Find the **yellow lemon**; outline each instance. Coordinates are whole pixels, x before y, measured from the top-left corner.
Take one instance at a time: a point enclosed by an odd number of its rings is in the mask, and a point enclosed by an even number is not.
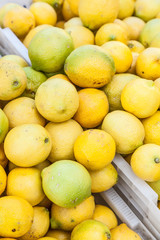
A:
[[[133,80],[126,85],[122,91],[121,98],[121,102],[124,109],[129,112],[133,114],[139,118],[146,118],[152,115],[158,110],[160,103],[160,93],[159,89],[155,86],[153,81],[152,80],[140,79],[138,78]],[[147,100],[150,99],[149,101]]]
[[[87,88],[83,89],[78,92],[79,96],[79,101],[80,101],[78,110],[74,116],[74,119],[81,124],[82,127],[87,128],[93,128],[99,125],[101,125],[100,124],[108,112],[109,108],[108,100],[106,94],[105,96],[104,92],[98,89],[90,88]],[[91,115],[92,117],[92,118],[90,117]]]
[[[115,66],[113,58],[108,54],[100,47],[92,45],[85,45],[87,46],[82,46],[74,50],[67,58],[65,62],[64,68],[65,72],[71,81],[78,86],[83,87],[91,87],[99,88],[103,86],[108,83],[111,79],[115,72]]]
[[[35,103],[37,108],[41,115],[47,119],[48,120],[54,122],[63,122],[68,120],[71,119],[76,112],[79,106],[79,97],[76,88],[69,82],[63,79],[57,78],[53,79],[51,79],[41,84],[36,93],[35,99]]]
[[[4,140],[9,129],[9,123],[8,119],[6,115],[2,109],[0,109],[0,142],[1,144]]]
[[[33,4],[35,2],[44,2],[50,4],[54,9],[58,11],[61,7],[63,3],[63,0],[33,0]]]
[[[135,149],[143,144],[144,136],[145,138],[145,133],[143,125],[140,120],[130,113],[121,110],[117,110],[107,114],[103,121],[102,125],[102,129],[108,133],[112,136],[116,143],[116,148],[118,153],[124,154],[128,154],[133,152]]]
[[[42,30],[47,28],[52,26],[47,24],[43,24],[41,25],[40,25],[30,30],[29,32],[25,37],[23,41],[23,45],[24,44],[26,48],[28,48],[30,43],[32,39],[36,34]]]
[[[4,145],[2,142],[0,145],[0,165],[4,168],[7,166],[8,160],[6,157],[5,153],[4,152]]]
[[[149,143],[142,146],[141,146],[135,150],[131,157],[131,165],[132,169],[137,176],[142,179],[149,182],[152,182],[160,180],[160,146],[156,144],[153,144]],[[143,168],[143,172],[142,170]]]
[[[67,21],[72,18],[76,16],[75,15],[72,11],[69,3],[68,0],[64,0],[62,8],[62,14],[65,21]]]
[[[139,55],[140,54],[136,52],[132,52],[132,59],[133,57],[132,63],[130,67],[127,72],[128,73],[129,73],[133,74],[137,76],[136,73],[136,68],[137,60]]]
[[[40,115],[35,106],[35,102],[33,99],[26,97],[20,97],[9,102],[4,108],[4,112],[6,115],[9,121],[9,124],[10,128],[13,128],[19,125],[26,124],[39,124],[43,126],[45,125],[45,119]]]
[[[134,0],[119,0],[119,6],[120,4],[119,8],[118,17],[119,19],[123,19],[127,17],[132,16],[132,15],[134,11],[134,7],[135,5]]]
[[[65,21],[58,21],[55,25],[56,27],[64,29],[64,27]]]
[[[116,170],[113,166],[112,164],[108,164],[107,166],[99,170],[91,171],[89,171],[91,178],[92,182],[91,191],[93,193],[97,193],[105,191],[109,189],[115,185],[117,183],[118,179],[118,174]]]
[[[155,85],[156,86],[159,88],[160,91],[160,78],[158,78],[154,81]]]
[[[44,198],[44,194],[42,188],[41,177],[40,173],[41,174],[40,170],[35,168],[15,168],[8,174],[7,189],[7,195],[12,196],[17,196],[21,197],[26,200],[33,206],[37,205]]]
[[[70,27],[65,29],[71,36],[73,40],[74,48],[77,48],[83,45],[92,44],[94,44],[94,35],[91,30],[87,29],[86,27],[80,26],[72,26],[74,27]]]
[[[5,60],[0,60],[0,75],[1,81],[0,96],[0,100],[10,100],[15,98],[21,95],[22,94],[26,87],[27,82],[27,78],[25,73],[22,67],[15,63],[9,60],[7,60],[3,59]]]
[[[0,165],[0,195],[3,193],[6,187],[7,177],[6,173],[3,167]]]
[[[26,233],[30,228],[32,224],[33,220],[33,208],[27,201],[22,198],[15,196],[6,196],[0,198],[0,217],[1,221],[0,228],[0,235],[3,237],[11,237],[15,238],[20,237]]]
[[[159,33],[160,25],[160,19],[153,19],[149,21],[148,21],[145,25],[141,31],[140,35],[139,36],[139,40],[146,48],[150,46],[151,43],[155,36]]]
[[[44,236],[47,232],[48,231],[50,222],[49,221],[49,213],[48,209],[44,207],[39,207],[37,206],[33,208],[33,214],[34,212],[33,218],[33,222],[31,226],[31,227],[28,232],[18,239],[21,240],[34,240]]]
[[[46,236],[50,237],[54,237],[58,240],[70,240],[70,232],[62,230],[49,230],[46,235]]]
[[[158,200],[160,200],[160,180],[152,182],[148,182],[149,186],[158,194]]]
[[[105,131],[97,129],[90,129],[92,130],[87,130],[82,133],[77,139],[75,142],[74,147],[74,153],[76,160],[90,170],[98,170],[103,168],[109,164],[113,159],[114,158],[116,149],[115,148],[115,142],[111,135],[106,133]]]
[[[130,33],[129,32],[129,28],[127,24],[122,20],[118,19],[115,19],[113,23],[115,23],[121,26],[124,30],[127,36],[127,39],[129,39]]]
[[[45,237],[41,238],[38,238],[38,240],[57,240],[57,238],[49,237]]]
[[[22,67],[27,67],[28,65],[28,63],[21,57],[17,55],[7,55],[3,56],[0,60],[1,62],[2,59],[9,60],[16,63]]]
[[[153,48],[151,47],[146,49],[142,52],[141,52],[137,59],[136,68],[137,75],[138,75],[143,78],[154,80],[160,77],[160,48]]]
[[[24,38],[28,33],[31,29],[35,27],[35,19],[33,14],[27,9],[23,7],[19,6],[20,7],[13,8],[6,13],[4,17],[3,22],[4,27],[8,27],[20,38]]]
[[[109,41],[111,42],[107,42],[101,46],[107,52],[113,57],[115,64],[117,74],[118,73],[123,73],[127,71],[131,65],[133,59],[132,54],[130,50],[124,43],[117,41]]]
[[[95,205],[95,210],[93,215],[93,219],[101,222],[107,225],[109,229],[111,229],[117,227],[118,223],[118,220],[114,212],[109,208],[105,206],[101,205]]]
[[[158,33],[153,39],[150,44],[150,47],[160,48],[160,33]]]
[[[133,16],[129,17],[128,17],[122,20],[124,21],[122,22],[126,23],[129,29],[129,38],[132,40],[138,40],[139,37],[141,32],[145,25],[145,22],[141,19],[137,17]]]
[[[42,125],[36,124],[24,124],[14,128],[8,133],[6,139],[5,137],[4,147],[5,153],[8,159],[12,162],[18,166],[23,167],[30,167],[44,161],[48,156],[51,150],[52,145],[50,136],[46,129],[41,126]]]
[[[50,154],[48,158],[51,162],[54,162],[58,160],[68,159],[73,160],[75,159],[73,150],[74,144],[77,138],[83,131],[82,127],[75,121],[72,119],[69,120],[61,123],[53,123],[51,122],[47,124],[45,128],[49,133],[51,137],[52,143],[52,148]]]
[[[122,110],[123,108],[121,104],[121,94],[123,89],[127,83],[134,79],[138,78],[139,77],[133,74],[126,73],[122,73],[120,74],[115,74],[112,79],[108,84],[103,87],[103,90],[107,96],[109,103],[109,110],[111,111],[118,110]]]
[[[71,234],[71,240],[86,240],[90,239],[95,240],[107,240],[111,239],[111,234],[109,229],[105,224],[95,220],[85,220],[76,226],[73,230]]]
[[[71,10],[74,14],[78,16],[79,15],[78,10],[78,8],[80,0],[68,0],[68,2],[70,6]]]
[[[157,111],[156,113],[151,116],[147,118],[142,120],[143,125],[145,130],[145,136],[144,143],[154,143],[160,145],[160,111]]]
[[[65,80],[69,82],[71,82],[67,76],[63,74],[57,74],[53,76],[47,79],[47,80],[51,79],[60,78]]]
[[[158,0],[153,0],[151,4],[151,1],[149,0],[136,0],[135,5],[135,15],[140,18],[147,22],[148,21],[156,17],[157,13],[158,14],[160,10],[160,1]]]
[[[80,18],[78,17],[74,17],[65,22],[64,27],[65,29],[70,27],[79,26],[83,26],[83,24]]]
[[[14,3],[10,3],[3,5],[0,9],[0,27],[4,28],[2,27],[4,27],[3,22],[4,17],[7,12],[11,9],[15,7],[19,7],[19,5]]]
[[[113,229],[111,231],[112,240],[125,240],[123,239],[128,240],[142,240],[138,234],[129,228],[126,224],[123,223]]]
[[[119,1],[117,0],[99,0],[98,2],[95,0],[81,0],[79,1],[79,5],[78,12],[79,10],[79,15],[84,25],[85,26],[92,30],[95,30],[99,28],[104,24],[110,22],[112,22],[117,18],[119,9]]]
[[[131,51],[132,52],[140,53],[145,49],[143,45],[138,41],[134,40],[129,40],[127,43],[127,45]]]
[[[127,43],[128,37],[126,34],[125,30],[119,25],[115,23],[108,23],[104,25],[97,31],[95,38],[95,41],[96,45],[102,45],[107,42],[110,41],[119,41],[125,44]]]
[[[51,211],[51,229],[60,229],[64,230],[69,231],[73,230],[74,227],[83,221],[89,219],[91,219],[93,215],[95,209],[95,205],[94,198],[95,197],[91,196],[90,197],[86,199],[81,203],[75,207],[71,208],[62,208],[55,204],[52,204]]]
[[[48,4],[44,2],[35,2],[37,3],[32,3],[29,9],[34,16],[35,18],[36,25],[40,25],[45,24],[53,25],[53,26],[55,25],[57,20],[57,16],[56,12],[53,7],[52,7]]]

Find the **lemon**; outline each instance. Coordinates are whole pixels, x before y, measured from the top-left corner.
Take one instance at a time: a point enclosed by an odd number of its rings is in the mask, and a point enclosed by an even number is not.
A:
[[[122,73],[120,74],[115,74],[112,79],[108,84],[103,87],[103,90],[107,96],[109,103],[109,109],[110,111],[119,110],[123,110],[123,108],[121,104],[121,95],[122,91],[126,84],[130,82],[132,80],[137,78],[139,77],[133,74],[126,73]]]
[[[33,206],[37,205],[44,198],[44,194],[42,188],[40,172],[41,171],[35,168],[16,168],[11,171],[10,172],[8,176],[7,187],[7,195],[12,196],[18,196],[23,198],[26,200]]]
[[[34,166],[36,168],[40,170],[41,171],[45,168],[49,166],[51,164],[49,160],[47,158],[46,160]]]
[[[39,124],[43,126],[45,125],[45,119],[40,115],[35,106],[35,102],[33,99],[26,97],[20,97],[11,101],[7,104],[6,105],[3,110],[7,117],[9,121],[9,124],[10,128],[13,128],[20,125],[25,124]]]
[[[52,148],[50,154],[48,158],[51,162],[54,162],[58,160],[68,159],[73,160],[75,159],[73,150],[74,144],[77,138],[83,131],[82,127],[75,121],[72,119],[69,120],[61,123],[53,123],[51,122],[47,124],[45,128],[49,133],[51,137],[52,143]]]
[[[110,22],[112,22],[117,18],[119,9],[119,1],[117,0],[99,0],[98,2],[95,0],[81,0],[79,1],[79,5],[78,12],[79,10],[79,15],[84,25],[85,26],[92,30],[95,30],[99,28],[104,24]]]
[[[134,4],[134,0],[119,0],[119,6],[120,4],[119,8],[118,17],[119,19],[123,19],[125,18],[133,15],[135,3]]]
[[[23,240],[34,240],[44,236],[47,232],[49,228],[49,213],[48,209],[44,207],[40,207],[36,206],[37,207],[33,207],[33,211],[34,213],[33,218],[33,222],[31,226],[31,227],[28,232],[18,239]]]
[[[118,174],[116,170],[113,166],[112,164],[108,164],[107,166],[99,170],[91,171],[91,170],[89,171],[91,178],[92,182],[91,191],[93,193],[97,193],[105,191],[109,189],[115,185],[118,181]]]
[[[89,174],[87,170],[80,164],[74,161],[68,160],[62,160],[54,163],[49,166],[42,171],[42,183],[43,189],[46,195],[52,202],[61,207],[65,207],[67,208],[74,207],[81,203],[82,202],[91,195],[91,179]]]
[[[116,149],[115,148],[115,142],[111,135],[106,133],[105,131],[98,129],[90,129],[92,130],[87,130],[82,133],[76,140],[74,146],[74,154],[77,161],[83,165],[89,170],[98,170],[103,168],[109,164],[113,159],[114,158]]]
[[[67,76],[63,74],[57,74],[49,78],[48,77],[48,81],[50,79],[60,78],[65,80],[71,83],[71,82]]]
[[[146,49],[142,52],[141,52],[137,59],[136,68],[137,75],[138,75],[143,78],[154,80],[160,77],[160,48],[153,48],[151,47]]]
[[[151,1],[149,0],[136,0],[135,5],[135,14],[136,16],[141,18],[142,19],[147,22],[148,21],[156,17],[157,13],[158,14],[160,10],[160,0],[153,0],[151,4]]]
[[[3,5],[0,9],[0,27],[4,28],[2,27],[4,27],[3,22],[4,17],[7,12],[11,9],[15,7],[19,7],[19,5],[15,3],[10,3]]]
[[[35,27],[35,19],[33,14],[27,9],[23,7],[19,6],[17,7],[15,7],[8,11],[7,12],[4,17],[3,22],[4,27],[8,27],[20,38],[24,38],[31,29]]]
[[[72,18],[76,16],[75,15],[72,11],[69,3],[68,0],[64,0],[62,8],[62,14],[65,21],[67,21]]]
[[[158,110],[160,102],[160,93],[159,88],[155,86],[153,81],[152,80],[140,79],[138,78],[133,80],[126,85],[122,91],[121,98],[121,102],[124,109],[129,112],[133,114],[139,118],[146,118],[152,115]],[[148,99],[150,99],[149,103]]]
[[[36,34],[42,30],[47,28],[52,26],[48,24],[43,24],[41,25],[40,25],[30,30],[29,32],[25,37],[23,41],[23,45],[24,44],[26,48],[28,48],[30,43],[32,39]]]
[[[146,48],[150,46],[151,43],[155,36],[159,33],[160,25],[160,19],[153,19],[149,21],[148,21],[143,28],[139,36],[139,40]]]
[[[143,125],[140,120],[130,113],[121,110],[117,110],[107,114],[103,121],[102,125],[102,129],[108,133],[112,136],[116,143],[116,148],[117,152],[123,154],[127,154],[131,153],[137,148],[143,144],[144,136],[145,138],[145,133]]]
[[[95,37],[95,41],[96,45],[100,45],[100,46],[109,41],[119,41],[125,44],[127,43],[128,37],[124,28],[121,26],[115,23],[108,23],[99,28],[98,30]]]
[[[149,143],[142,146],[141,146],[132,154],[131,159],[131,166],[134,173],[140,178],[146,181],[150,182],[154,182],[160,180],[160,146],[156,144],[153,144]],[[142,170],[143,168],[143,172]]]
[[[20,237],[26,233],[30,228],[32,224],[33,218],[33,208],[27,201],[22,198],[15,196],[6,196],[0,198],[0,217],[1,221],[0,228],[0,236],[5,237],[11,237],[15,238]]]
[[[5,137],[4,147],[5,153],[8,159],[12,162],[18,166],[23,167],[30,167],[44,161],[48,156],[51,150],[52,145],[50,136],[46,129],[41,126],[42,125],[36,124],[24,124],[14,128],[8,133],[6,139]]]
[[[138,41],[134,40],[129,40],[127,43],[127,45],[131,51],[131,52],[140,53],[145,49],[143,45]]]
[[[71,240],[86,240],[90,239],[95,240],[107,240],[111,239],[111,234],[109,229],[105,224],[95,220],[85,220],[76,226],[73,230],[71,234]]]
[[[160,136],[159,138],[160,130],[160,111],[155,112],[152,116],[151,116],[147,118],[142,120],[143,125],[145,130],[145,136],[144,143],[152,143],[160,145]]]
[[[6,157],[5,153],[4,152],[4,145],[2,142],[0,145],[0,165],[4,168],[7,166],[8,160]]]
[[[158,78],[154,81],[155,85],[156,86],[160,89],[160,78]]]
[[[73,50],[73,42],[69,34],[67,33],[62,29],[54,27],[49,27],[47,28],[42,30],[36,34],[29,45],[29,46],[28,50],[33,69],[49,73],[58,71],[62,69],[64,62],[67,57]]]
[[[129,16],[131,17],[128,17],[124,19],[123,20],[124,23],[126,23],[129,29],[129,38],[132,40],[138,40],[139,37],[141,32],[145,25],[145,22],[141,19],[137,17],[133,16]]]
[[[150,44],[150,47],[160,48],[160,33],[158,33],[153,39]]]
[[[71,10],[74,14],[78,16],[79,12],[78,14],[78,9],[80,0],[68,0],[68,2],[70,6]]]
[[[61,20],[63,21],[58,21],[55,25],[56,27],[64,29],[64,27],[65,21]]]
[[[3,193],[6,187],[7,180],[7,176],[5,171],[3,167],[0,165],[0,195]]]
[[[49,230],[46,235],[46,236],[50,237],[54,237],[58,240],[70,240],[70,232],[61,230]]]
[[[129,27],[128,26],[124,21],[119,19],[115,19],[113,23],[115,23],[121,26],[124,30],[127,36],[127,39],[129,39],[129,35],[130,35],[129,31]]]
[[[149,186],[158,194],[158,200],[160,200],[160,180],[153,182],[148,182]]]
[[[73,229],[74,227],[83,221],[89,219],[91,219],[93,215],[95,209],[95,205],[94,198],[95,197],[91,196],[90,197],[86,199],[78,205],[76,207],[70,208],[64,208],[60,207],[55,204],[52,204],[51,211],[51,229],[62,229],[68,231],[74,230]]]
[[[115,64],[117,74],[118,73],[123,73],[127,71],[131,65],[133,59],[132,54],[130,50],[124,43],[117,41],[109,41],[111,42],[106,42],[106,43],[102,45],[102,48],[113,57]]]
[[[47,77],[41,72],[35,70],[31,67],[25,67],[24,70],[26,74],[27,78],[27,85],[25,90],[22,95],[27,97],[34,98],[37,90],[40,85],[47,80]]]
[[[86,88],[84,89],[83,89],[78,92],[79,96],[79,100],[80,102],[79,107],[75,115],[74,114],[74,119],[81,124],[82,127],[87,128],[93,128],[99,125],[101,125],[100,124],[108,112],[109,108],[108,100],[104,92],[98,89],[90,88]],[[92,118],[90,117],[91,115],[92,117]]]
[[[25,73],[22,67],[15,63],[9,60],[7,60],[3,59],[5,60],[0,60],[0,75],[1,81],[0,96],[0,100],[10,100],[15,98],[21,95],[22,94],[26,87],[27,82],[27,78]]]
[[[35,2],[44,2],[50,4],[55,10],[59,10],[60,9],[63,2],[63,0],[33,0],[33,4]]]
[[[41,202],[36,206],[39,206],[44,207],[48,209],[50,208],[52,203],[46,196],[45,194],[45,196]],[[50,165],[49,163],[48,167]],[[46,167],[47,167],[47,166],[46,165]]]
[[[76,26],[83,26],[83,24],[80,18],[78,17],[74,17],[65,22],[64,27],[65,29]]]
[[[94,35],[91,30],[87,29],[86,27],[80,26],[72,26],[74,27],[70,27],[65,29],[71,36],[73,40],[74,48],[77,48],[83,45],[92,44],[94,44]]]
[[[8,119],[6,115],[2,109],[0,109],[0,143],[2,143],[8,131],[9,127],[9,123]]]
[[[136,68],[137,60],[139,56],[139,53],[135,52],[132,52],[132,59],[133,57],[132,63],[130,67],[127,72],[128,73],[130,73],[136,75]]]
[[[55,25],[57,20],[57,16],[56,12],[53,7],[52,7],[48,4],[44,2],[35,2],[37,3],[32,3],[29,9],[34,16],[35,17],[35,21],[37,26],[39,25],[46,24],[52,25],[54,26]]]
[[[57,240],[57,238],[49,237],[44,237],[42,238],[37,239],[39,240]]]
[[[96,204],[95,209],[93,216],[93,219],[101,222],[107,225],[109,229],[111,229],[117,227],[118,223],[118,220],[114,212],[109,208],[105,206],[101,205],[97,205]]]
[[[138,234],[129,228],[126,224],[123,223],[113,229],[111,231],[112,240],[123,240],[125,237],[125,240],[142,240]]]
[[[86,45],[78,48],[73,51],[67,58],[65,62],[64,68],[65,72],[71,81],[78,86],[83,87],[92,87],[99,88],[103,86],[108,83],[111,79],[115,72],[115,66],[113,58],[108,54],[104,52],[104,50],[97,46],[91,45]]]
[[[3,56],[0,60],[1,61],[3,59],[12,61],[12,62],[16,63],[22,67],[27,67],[28,65],[28,63],[21,57],[17,55],[7,55]]]
[[[53,79],[48,80],[42,84],[41,85],[38,89],[35,98],[35,103],[37,108],[41,115],[47,119],[48,120],[54,122],[62,122],[71,119],[76,112],[79,106],[79,97],[76,88],[69,82],[63,79],[57,78]]]

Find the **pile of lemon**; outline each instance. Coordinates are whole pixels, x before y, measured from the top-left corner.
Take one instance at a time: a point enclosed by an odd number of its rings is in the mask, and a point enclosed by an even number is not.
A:
[[[0,60],[0,193],[0,237],[4,239],[37,240],[35,239],[50,240],[141,240],[140,236],[124,224],[120,224],[115,214],[110,208],[96,203],[95,194],[108,190],[118,182],[118,174],[112,163],[116,153],[121,154],[131,166],[136,175],[147,182],[158,194],[160,199],[160,54],[160,0],[40,0],[34,0],[29,9],[13,3],[6,4],[0,10],[0,26],[4,28],[9,27],[23,43],[27,47],[32,66],[28,66],[24,59],[15,55],[3,56]]]

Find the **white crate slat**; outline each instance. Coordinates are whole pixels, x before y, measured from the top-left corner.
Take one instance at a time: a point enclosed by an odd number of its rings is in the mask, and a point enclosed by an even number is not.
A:
[[[20,5],[23,6],[27,7],[27,8],[31,5],[32,1],[33,0],[0,0],[0,7],[4,6],[6,4],[11,3],[15,3]]]

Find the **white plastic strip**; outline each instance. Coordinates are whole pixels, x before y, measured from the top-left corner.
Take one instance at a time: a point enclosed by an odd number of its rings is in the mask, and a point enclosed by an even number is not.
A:
[[[31,64],[31,62],[28,55],[28,50],[23,44],[9,28],[5,28],[5,29],[0,28],[0,44],[2,52],[9,54],[15,54],[21,56],[30,66]]]
[[[0,0],[0,7],[1,7],[8,3],[16,3],[20,5],[28,8],[31,4],[32,2],[32,0]]]
[[[101,195],[109,206],[110,206],[122,222],[126,223],[128,226],[129,227],[139,234],[143,240],[156,240],[156,239],[148,230],[143,224],[137,217],[129,207],[115,190],[115,189],[112,188],[107,191],[101,193]]]

